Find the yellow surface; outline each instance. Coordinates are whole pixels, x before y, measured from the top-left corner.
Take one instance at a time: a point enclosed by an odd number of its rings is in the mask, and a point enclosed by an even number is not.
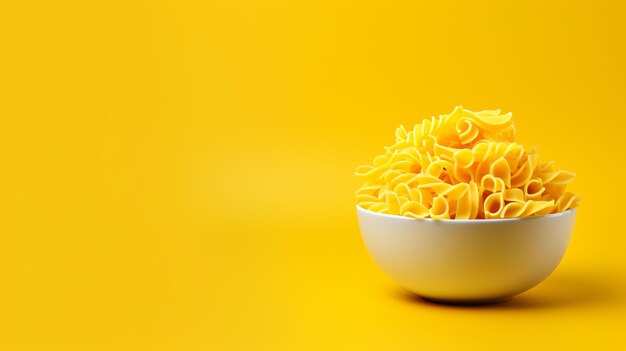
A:
[[[624,212],[624,133],[626,129],[626,7],[613,1],[492,3],[323,1],[319,2],[163,1],[2,1],[0,8],[0,323],[0,350],[68,350],[391,349],[558,349],[625,348],[626,284]],[[557,272],[540,286],[506,304],[476,309],[427,304],[402,292],[376,268],[364,249],[357,227],[353,194],[360,181],[352,173],[393,140],[394,127],[448,111],[459,103],[473,110],[497,108],[513,112],[522,144],[539,146],[540,157],[579,174],[570,189],[585,196],[569,251]]]

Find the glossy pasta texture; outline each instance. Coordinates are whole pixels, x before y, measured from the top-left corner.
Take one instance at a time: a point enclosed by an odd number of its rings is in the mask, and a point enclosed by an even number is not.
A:
[[[403,125],[396,129],[396,142],[387,148],[383,155],[377,156],[370,165],[364,165],[357,168],[356,175],[364,179],[364,183],[356,192],[358,206],[372,211],[415,218],[454,219],[487,219],[529,217],[561,212],[577,206],[581,197],[565,191],[567,184],[576,176],[571,172],[554,168],[551,162],[540,165],[536,148],[525,149],[522,145],[515,143],[515,129],[511,113],[501,114],[499,110],[473,112],[458,106],[450,114],[428,119],[408,130]]]

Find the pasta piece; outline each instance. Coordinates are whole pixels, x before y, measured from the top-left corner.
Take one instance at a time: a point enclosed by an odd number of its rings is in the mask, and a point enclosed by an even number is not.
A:
[[[399,183],[401,184],[397,184],[392,191],[401,196],[406,196],[404,197],[410,198],[411,196],[411,190],[408,184],[406,183]]]
[[[376,196],[381,187],[382,186],[364,186],[358,189],[357,188],[356,194],[357,196],[362,195],[369,195]]]
[[[472,212],[472,194],[470,189],[470,185],[465,184],[467,185],[467,190],[459,199],[456,208],[455,219],[462,219],[466,220],[471,218]]]
[[[459,199],[465,195],[469,189],[469,185],[466,183],[458,183],[457,185],[451,186],[447,189],[441,192],[441,196],[442,195],[446,196],[448,199],[452,199],[456,200]]]
[[[469,190],[471,205],[470,219],[476,219],[479,213],[481,207],[482,201],[482,195],[479,191],[478,187],[476,183],[472,181],[471,183],[470,181],[470,188]]]
[[[524,163],[519,168],[511,177],[511,187],[520,187],[527,183],[532,178],[536,168],[536,156],[528,155]]]
[[[568,210],[568,209],[576,207],[578,203],[582,198],[582,197],[568,192],[564,192],[558,199],[556,202],[555,207],[555,212],[562,212]]]
[[[524,196],[525,200],[540,200],[545,189],[543,186],[543,182],[541,178],[534,178],[525,184],[523,188],[524,192]]]
[[[512,202],[505,205],[504,208],[500,214],[502,219],[503,218],[514,218],[521,217],[524,212],[525,207],[525,203],[523,202]]]
[[[507,189],[503,190],[502,195],[504,200],[508,202],[516,202],[523,203],[525,200],[525,196],[524,191],[518,188],[509,188],[511,189]]]
[[[387,205],[387,208],[390,214],[399,214],[400,212],[400,201],[398,195],[392,192],[386,192],[385,197],[385,201]]]
[[[500,192],[504,190],[506,186],[504,181],[500,178],[498,178],[491,174],[487,174],[481,179],[480,188],[482,194],[486,191],[493,193]]]
[[[541,172],[541,178],[544,183],[549,184],[547,183],[561,185],[569,183],[570,181],[574,179],[575,175],[574,173],[562,170],[560,170],[553,172]]]
[[[421,203],[414,201],[409,201],[402,205],[400,210],[403,216],[415,218],[426,218],[430,214],[428,208]]]
[[[367,208],[368,210],[376,212],[382,212],[383,210],[388,211],[387,208],[387,204],[385,203],[376,203],[374,204],[373,204]]]
[[[555,203],[554,200],[546,201],[538,201],[530,200],[526,202],[524,212],[521,217],[529,217],[527,216],[546,214],[553,208]]]
[[[502,180],[507,188],[510,188],[511,184],[511,172],[510,167],[508,163],[504,157],[499,157],[495,162],[491,164],[489,172],[493,177],[497,178]]]
[[[493,193],[486,198],[484,202],[484,209],[485,219],[489,219],[500,218],[500,215],[504,209],[505,203],[503,198],[502,193]]]
[[[433,204],[430,210],[430,217],[434,219],[450,219],[449,208],[449,204],[447,200],[443,196],[439,195],[434,199]]]

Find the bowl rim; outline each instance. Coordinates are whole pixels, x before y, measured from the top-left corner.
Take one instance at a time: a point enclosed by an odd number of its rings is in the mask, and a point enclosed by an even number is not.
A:
[[[376,216],[393,218],[400,220],[423,222],[433,222],[456,223],[479,223],[483,224],[488,223],[509,222],[522,221],[534,220],[542,218],[551,218],[570,215],[576,213],[576,207],[562,212],[538,216],[518,218],[481,219],[451,219],[413,218],[399,215],[387,214],[372,211],[363,208],[356,204],[357,212],[360,211]]]

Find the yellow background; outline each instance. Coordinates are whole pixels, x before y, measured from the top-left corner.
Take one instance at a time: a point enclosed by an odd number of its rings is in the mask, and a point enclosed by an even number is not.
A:
[[[265,1],[1,1],[0,18],[0,350],[75,350],[382,349],[529,349],[625,348],[626,278],[624,215],[624,143],[626,127],[626,7],[611,1],[488,3],[461,2]],[[497,108],[514,112],[520,142],[539,147],[540,157],[579,174],[571,189],[585,196],[569,251],[557,271],[541,285],[506,304],[477,308],[449,307],[425,303],[402,292],[373,265],[361,241],[354,210],[355,166],[368,162],[393,140],[394,127],[453,110],[458,103],[473,110]]]

